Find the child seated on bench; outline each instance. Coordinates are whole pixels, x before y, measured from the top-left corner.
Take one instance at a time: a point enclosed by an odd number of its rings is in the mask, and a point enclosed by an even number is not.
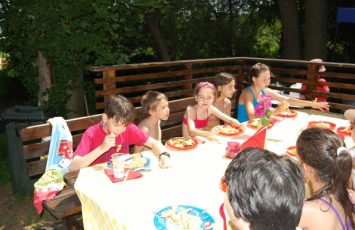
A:
[[[169,117],[170,111],[168,102],[168,98],[162,93],[155,91],[149,91],[143,95],[141,102],[141,109],[144,119],[140,122],[138,126],[142,131],[145,134],[161,142],[162,134],[160,124],[162,120],[166,121]],[[141,152],[147,148],[144,146],[135,145],[134,152]]]
[[[232,104],[230,99],[232,98],[236,90],[235,89],[235,80],[233,75],[228,73],[223,72],[218,74],[214,77],[214,78],[213,82],[218,94],[213,104],[214,106],[225,114],[229,116],[231,116],[231,104]],[[208,119],[208,123],[206,129],[207,130],[211,130],[214,126],[222,124],[221,120],[216,117],[217,116],[211,115]]]
[[[144,145],[153,149],[154,153],[159,156],[159,164],[161,168],[171,167],[170,157],[162,143],[146,135],[133,123],[134,117],[134,110],[133,106],[124,96],[119,95],[117,96],[111,96],[106,105],[105,111],[102,115],[102,121],[90,127],[85,131],[79,144],[74,154],[74,157],[70,167],[70,171],[93,165],[106,162],[110,160],[113,153],[118,152],[126,154],[129,153],[129,145]]]
[[[220,126],[215,126],[210,130],[204,130],[207,126],[209,116],[213,115],[231,125],[242,128],[241,124],[235,119],[225,114],[213,105],[216,93],[216,89],[212,83],[206,82],[201,82],[196,85],[194,91],[194,95],[196,103],[195,105],[187,107],[183,119],[182,129],[182,133],[184,137],[190,136],[193,137],[198,135],[203,136],[209,136],[217,134],[220,132]]]

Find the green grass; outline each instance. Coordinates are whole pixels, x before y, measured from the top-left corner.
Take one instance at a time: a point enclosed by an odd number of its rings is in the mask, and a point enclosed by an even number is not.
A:
[[[10,173],[10,169],[8,161],[8,159],[6,151],[6,141],[4,133],[0,133],[0,184],[4,184],[10,181],[11,178]]]

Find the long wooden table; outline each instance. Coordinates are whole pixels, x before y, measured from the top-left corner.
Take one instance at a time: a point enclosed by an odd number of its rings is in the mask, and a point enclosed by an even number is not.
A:
[[[159,210],[172,205],[191,205],[202,209],[209,213],[215,220],[214,229],[222,229],[222,222],[218,210],[224,198],[224,193],[218,188],[221,177],[230,161],[224,157],[226,146],[230,138],[222,137],[216,137],[218,141],[207,141],[193,150],[185,152],[171,152],[174,165],[171,169],[160,169],[155,158],[151,157],[153,166],[151,171],[143,173],[143,177],[139,179],[116,183],[111,182],[104,172],[104,164],[86,168],[67,174],[65,178],[69,185],[73,184],[82,204],[82,212],[85,229],[155,229],[154,222],[155,215]],[[350,123],[339,116],[328,113],[321,113],[314,111],[304,111],[298,110],[298,116],[293,119],[284,119],[268,131],[265,148],[279,154],[285,154],[287,147],[294,145],[298,135],[307,125],[309,121],[327,121],[332,122],[338,126],[346,126]],[[252,135],[256,130],[247,128],[245,134]],[[352,143],[349,137],[344,140],[349,148]],[[242,142],[246,140],[236,140]]]

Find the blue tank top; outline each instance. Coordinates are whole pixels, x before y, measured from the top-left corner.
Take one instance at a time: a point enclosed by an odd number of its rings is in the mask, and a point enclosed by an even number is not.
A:
[[[243,104],[239,104],[238,102],[237,108],[238,112],[237,113],[237,120],[240,122],[244,122],[249,120],[246,110],[245,105]],[[245,89],[248,90],[252,93],[253,97],[253,105],[255,108],[258,103],[257,99],[254,93],[251,88],[251,86],[249,86]],[[266,95],[265,94],[264,90],[261,90],[261,94],[264,95]]]

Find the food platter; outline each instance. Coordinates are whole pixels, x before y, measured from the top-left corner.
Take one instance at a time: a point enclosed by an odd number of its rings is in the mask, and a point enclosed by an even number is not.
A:
[[[308,127],[315,127],[327,129],[332,130],[336,127],[336,124],[332,123],[333,122],[321,121],[311,121],[308,123]]]
[[[124,163],[125,168],[127,168],[133,170],[150,170],[150,159],[145,156],[141,153],[135,153],[131,154],[127,154],[123,156],[127,156]]]
[[[215,222],[213,218],[208,212],[196,207],[188,205],[173,205],[162,209],[155,214],[154,220],[154,224],[157,230],[170,230],[191,229],[199,229],[204,230],[213,229]]]
[[[256,119],[249,120],[247,123],[247,127],[254,129],[258,129],[259,128],[258,124],[259,122],[259,118],[254,118]],[[273,127],[274,123],[275,122],[270,122],[268,126],[268,128],[269,128]]]
[[[195,138],[185,137],[175,137],[168,140],[167,140],[165,145],[170,149],[180,151],[186,151],[191,150],[197,147],[198,143],[198,142]]]
[[[288,118],[293,118],[297,116],[297,112],[293,110],[287,110],[283,112],[275,115],[275,116],[279,117]]]
[[[220,130],[219,135],[224,136],[234,136],[239,135],[243,133],[243,130],[238,128],[239,127],[235,127],[230,125],[223,125]]]
[[[134,153],[132,154],[124,154],[121,156],[119,157],[122,159],[124,163],[124,168],[136,171],[147,171],[151,170],[151,159],[143,154],[141,153]],[[108,168],[112,169],[112,163],[110,160],[107,164]]]
[[[337,129],[337,133],[343,136],[351,136],[351,132],[350,127],[346,127],[342,126],[343,127],[338,127]]]
[[[297,153],[296,146],[291,146],[287,148],[286,153],[287,155],[293,157],[297,157]]]

